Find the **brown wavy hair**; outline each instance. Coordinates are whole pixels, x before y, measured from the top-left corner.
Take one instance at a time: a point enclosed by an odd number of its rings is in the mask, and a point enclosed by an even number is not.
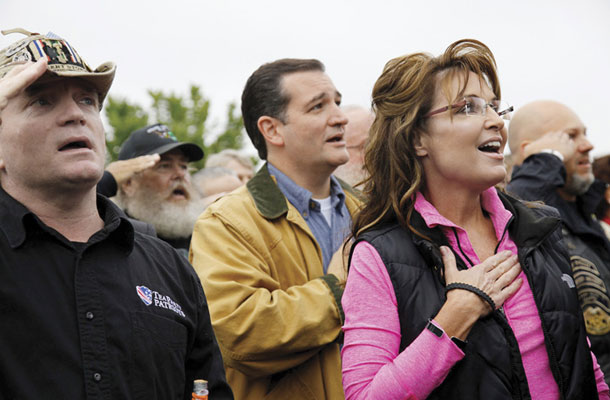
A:
[[[415,151],[415,145],[426,128],[426,114],[430,111],[437,86],[441,88],[449,105],[461,98],[468,83],[468,72],[472,71],[488,84],[499,100],[501,96],[494,55],[486,45],[474,39],[464,39],[452,43],[441,56],[434,57],[426,53],[417,53],[394,58],[386,64],[381,75],[375,83],[372,94],[372,107],[376,117],[370,131],[369,143],[365,153],[365,166],[369,176],[364,182],[363,193],[367,201],[353,222],[352,235],[356,236],[374,225],[395,220],[418,235],[423,236],[410,225],[414,196],[426,183],[421,162]],[[459,79],[461,90],[456,96],[450,93],[451,84],[455,78]]]

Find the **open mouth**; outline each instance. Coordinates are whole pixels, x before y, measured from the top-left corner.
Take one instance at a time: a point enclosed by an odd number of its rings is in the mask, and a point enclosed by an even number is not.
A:
[[[185,189],[177,188],[172,191],[172,196],[188,198],[188,195]]]
[[[501,148],[501,142],[499,141],[492,141],[487,143],[486,143],[478,147],[478,150],[488,153],[499,153]]]
[[[63,146],[58,150],[60,151],[69,150],[73,149],[88,148],[86,142],[82,141],[74,141],[76,142],[71,142]]]
[[[342,142],[344,138],[343,136],[344,136],[343,132],[337,132],[335,135],[326,140],[326,142],[331,143]]]

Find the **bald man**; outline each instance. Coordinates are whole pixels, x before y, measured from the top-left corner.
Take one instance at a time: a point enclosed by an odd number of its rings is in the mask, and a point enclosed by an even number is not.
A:
[[[606,377],[606,383],[610,382],[610,244],[597,220],[591,216],[604,195],[605,184],[594,179],[590,154],[593,146],[586,136],[586,127],[577,115],[565,105],[552,101],[536,101],[523,107],[514,114],[509,127],[509,145],[515,165],[507,190],[527,200],[534,201],[540,200],[558,209],[562,217],[564,238],[571,261],[574,281],[568,283],[576,285],[593,351]]]
[[[359,106],[347,106],[342,109],[348,118],[348,122],[345,128],[344,138],[349,156],[349,161],[336,169],[334,175],[354,186],[366,178],[366,173],[364,169],[364,151],[369,135],[369,130],[374,120],[374,114],[369,110]]]

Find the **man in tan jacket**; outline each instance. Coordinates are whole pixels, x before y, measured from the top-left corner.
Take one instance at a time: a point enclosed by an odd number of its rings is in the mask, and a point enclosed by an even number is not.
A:
[[[190,250],[191,260],[203,283],[208,300],[213,324],[224,359],[228,379],[237,399],[343,399],[338,341],[344,317],[340,301],[345,279],[342,245],[349,232],[352,216],[359,204],[350,187],[331,176],[336,167],[349,160],[343,135],[347,119],[340,108],[341,96],[324,70],[324,66],[317,60],[282,59],[262,66],[249,77],[242,95],[242,112],[247,131],[261,158],[268,161],[246,185],[209,206],[196,223]]]

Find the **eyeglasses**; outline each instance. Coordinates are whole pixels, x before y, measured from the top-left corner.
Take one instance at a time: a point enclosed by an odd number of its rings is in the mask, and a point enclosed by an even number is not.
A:
[[[447,106],[431,111],[424,115],[425,118],[444,112],[450,109],[457,109],[456,114],[464,114],[468,116],[485,116],[489,106],[500,117],[506,120],[510,120],[510,114],[515,108],[500,100],[492,100],[489,104],[483,99],[476,96],[469,96],[456,103],[449,106]]]

